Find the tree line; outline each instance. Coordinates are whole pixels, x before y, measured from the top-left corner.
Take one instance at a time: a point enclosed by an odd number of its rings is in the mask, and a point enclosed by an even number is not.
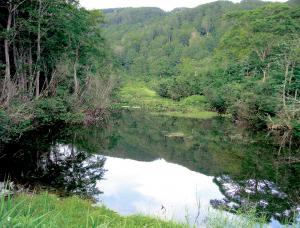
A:
[[[82,120],[82,116],[93,113],[107,105],[108,99],[114,83],[110,76],[112,71],[112,64],[109,47],[103,36],[101,26],[103,19],[103,14],[99,11],[89,11],[81,7],[78,1],[74,0],[1,0],[0,5],[0,108],[1,120],[0,129],[1,135],[8,135],[8,132],[23,132],[19,129],[11,130],[16,126],[26,129],[40,123],[49,124],[58,121],[64,122]]]
[[[258,1],[245,0],[240,3],[235,3],[224,1],[219,1],[199,6],[193,9],[178,9],[160,16],[153,15],[148,17],[147,21],[120,25],[115,19],[110,19],[116,16],[116,12],[107,12],[106,33],[112,42],[114,52],[125,74],[132,78],[138,78],[148,81],[157,91],[162,96],[177,100],[193,95],[202,95],[206,97],[209,108],[220,113],[231,114],[235,121],[256,130],[270,130],[278,132],[286,143],[290,137],[300,137],[300,101],[299,97],[300,83],[300,13],[299,2],[295,1],[284,3],[273,3]],[[128,9],[117,13],[118,17],[128,18]],[[146,13],[148,8],[140,8],[135,10]]]

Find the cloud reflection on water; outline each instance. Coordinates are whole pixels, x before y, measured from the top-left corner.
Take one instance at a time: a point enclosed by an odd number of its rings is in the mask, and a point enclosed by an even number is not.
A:
[[[137,213],[149,214],[169,218],[175,217],[178,219],[183,220],[187,214],[192,217],[197,213],[197,200],[201,201],[201,215],[205,210],[207,213],[207,208],[211,199],[221,199],[224,197],[219,190],[218,186],[213,181],[213,177],[207,176],[190,170],[180,165],[169,163],[162,159],[151,162],[144,162],[127,159],[116,158],[110,157],[106,157],[107,159],[104,167],[107,171],[104,177],[105,179],[97,183],[98,187],[105,193],[98,197],[106,206],[122,214],[127,215]]]

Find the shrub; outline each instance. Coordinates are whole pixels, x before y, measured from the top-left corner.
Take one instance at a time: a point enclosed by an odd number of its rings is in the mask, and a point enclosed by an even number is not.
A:
[[[171,80],[169,79],[164,79],[166,80],[162,80],[162,82],[158,84],[157,88],[156,89],[157,93],[162,97],[169,97],[169,92],[171,84]]]
[[[0,109],[0,142],[7,142],[9,139],[9,118],[5,111]]]
[[[299,141],[300,139],[300,121],[295,121],[293,122],[292,123],[293,130],[293,134]]]
[[[82,120],[82,114],[75,111],[76,109],[75,104],[73,103],[71,98],[51,97],[53,98],[47,98],[41,99],[37,102],[36,107],[34,113],[35,117],[35,121],[43,125],[49,125],[60,122],[67,123],[71,123],[78,122],[81,118]]]

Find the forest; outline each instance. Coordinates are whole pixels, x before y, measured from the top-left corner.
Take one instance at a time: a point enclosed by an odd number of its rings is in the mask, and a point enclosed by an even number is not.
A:
[[[285,225],[298,227],[300,219],[300,27],[300,0],[290,0],[282,3],[257,0],[242,0],[237,3],[225,0],[215,1],[192,8],[181,7],[168,11],[153,7],[94,9],[85,9],[81,0],[0,0],[0,227],[214,227],[280,227]]]
[[[131,8],[88,11],[81,7],[77,1],[32,1],[13,0],[1,2],[0,64],[1,80],[0,87],[1,91],[0,128],[1,140],[7,140],[37,126],[63,122],[67,123],[88,122],[99,119],[103,110],[110,106],[113,88],[117,86],[117,74],[120,78],[146,81],[160,96],[177,101],[195,95],[204,96],[209,110],[232,115],[235,121],[255,130],[275,130],[299,138],[300,134],[299,116],[300,108],[299,96],[300,80],[300,44],[299,40],[300,26],[300,13],[298,1],[291,1],[285,4],[245,0],[237,4],[227,1],[219,1],[203,5],[192,9],[179,8],[167,13],[157,8]]]
[[[299,115],[300,107],[299,93],[300,85],[300,13],[299,2],[291,1],[283,4],[258,1],[245,0],[237,4],[227,1],[219,1],[207,4],[191,9],[179,8],[169,12],[165,12],[157,8],[137,8],[116,9],[104,11],[106,17],[105,30],[106,37],[112,41],[112,47],[125,78],[138,79],[145,81],[162,97],[170,98],[176,101],[195,95],[201,95],[205,97],[208,104],[208,108],[221,114],[230,114],[236,122],[254,130],[269,130],[279,132],[286,138],[291,134],[298,139],[300,135]]]
[[[109,45],[105,40],[102,33],[101,24],[104,18],[100,10],[89,11],[79,6],[78,1],[70,0],[35,0],[31,1],[17,0],[10,0],[0,2],[0,117],[0,139],[5,142],[18,137],[24,132],[46,125],[50,125],[60,122],[65,123],[90,122],[100,117],[102,112],[109,104],[110,95],[115,83],[112,72],[112,60],[110,54]]]

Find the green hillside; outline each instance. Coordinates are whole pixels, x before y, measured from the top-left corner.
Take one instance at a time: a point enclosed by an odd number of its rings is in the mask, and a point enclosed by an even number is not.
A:
[[[209,103],[209,109],[221,113],[230,113],[236,121],[241,122],[246,126],[258,130],[264,130],[268,128],[277,131],[288,131],[299,138],[299,118],[300,60],[300,10],[299,5],[246,0],[235,4],[228,1],[219,1],[202,5],[193,9],[183,8],[164,13],[157,9],[148,8],[126,9],[113,10],[106,14],[107,20],[105,31],[105,35],[110,42],[120,68],[122,77],[130,80],[143,80],[162,97],[178,100],[194,95],[204,95]]]

